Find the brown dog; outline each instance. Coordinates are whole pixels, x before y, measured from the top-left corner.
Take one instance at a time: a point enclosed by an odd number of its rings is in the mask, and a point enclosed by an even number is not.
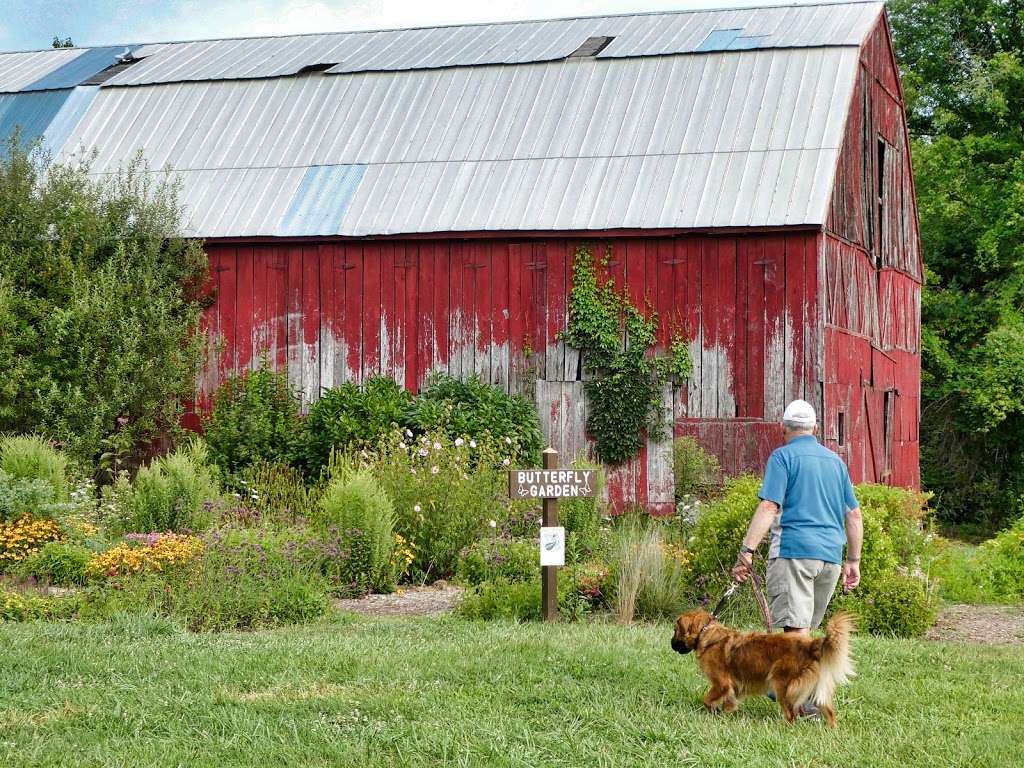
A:
[[[846,682],[854,673],[849,655],[849,638],[855,627],[854,617],[847,613],[838,613],[828,622],[825,638],[811,638],[792,634],[740,633],[726,628],[705,611],[692,611],[677,618],[671,647],[682,654],[694,651],[702,671],[712,685],[703,700],[706,709],[733,712],[743,698],[773,691],[787,721],[793,722],[800,706],[808,702],[816,703],[831,728],[835,725],[833,696],[836,685]]]

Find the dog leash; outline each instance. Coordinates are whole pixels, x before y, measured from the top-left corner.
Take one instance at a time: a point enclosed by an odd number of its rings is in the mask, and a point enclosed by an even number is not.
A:
[[[765,623],[766,631],[770,633],[773,629],[770,609],[764,593],[762,579],[753,566],[753,555],[751,561],[750,581],[753,592]],[[711,612],[712,619],[717,619],[720,611],[736,591],[741,583],[734,580],[723,594]]]

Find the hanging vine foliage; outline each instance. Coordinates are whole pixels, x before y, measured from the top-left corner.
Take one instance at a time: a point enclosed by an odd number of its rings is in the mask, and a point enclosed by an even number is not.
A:
[[[657,343],[658,316],[649,306],[646,315],[630,301],[625,291],[619,293],[607,273],[611,253],[610,248],[597,265],[590,248],[581,245],[575,253],[573,265],[573,287],[570,294],[568,324],[563,337],[566,343],[580,350],[584,367],[592,376],[584,385],[588,401],[587,430],[594,440],[596,452],[602,461],[612,464],[622,463],[638,455],[648,434],[657,437],[664,434],[665,426],[661,407],[661,391],[670,378],[680,382],[689,377],[692,367],[687,344],[681,335],[673,335],[668,356],[653,354]]]

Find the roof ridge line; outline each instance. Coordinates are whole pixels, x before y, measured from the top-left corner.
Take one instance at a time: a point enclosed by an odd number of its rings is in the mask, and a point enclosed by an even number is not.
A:
[[[580,16],[523,19],[515,20],[470,22],[391,28],[361,29],[266,35],[233,36],[176,40],[158,40],[128,43],[106,43],[88,46],[74,46],[66,48],[46,48],[0,51],[0,55],[19,53],[41,53],[74,50],[86,51],[91,49],[123,46],[176,45],[194,43],[251,40],[265,40],[335,35],[364,34],[473,27],[572,21],[653,16],[663,15],[672,16],[723,11],[742,11],[853,5],[885,5],[884,0],[821,0],[813,3],[786,2],[773,4],[729,7],[713,7],[668,11],[649,11]]]

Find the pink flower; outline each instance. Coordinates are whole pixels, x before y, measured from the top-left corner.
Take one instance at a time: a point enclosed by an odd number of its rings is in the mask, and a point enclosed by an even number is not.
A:
[[[405,450],[407,447],[404,441],[401,441],[399,444],[399,448]]]
[[[428,455],[429,451],[425,448],[420,448],[422,449],[419,449],[418,453],[421,457],[425,457]]]
[[[413,506],[414,512],[418,513],[422,511],[422,509],[421,505],[417,503]]]
[[[460,437],[455,439],[454,443],[456,447],[461,447],[464,443],[465,441]]]
[[[509,458],[507,456],[502,462],[504,466],[509,466],[510,464],[511,463]]]
[[[441,450],[442,446],[439,442],[434,442],[433,444],[433,448],[436,452],[437,451]]]

